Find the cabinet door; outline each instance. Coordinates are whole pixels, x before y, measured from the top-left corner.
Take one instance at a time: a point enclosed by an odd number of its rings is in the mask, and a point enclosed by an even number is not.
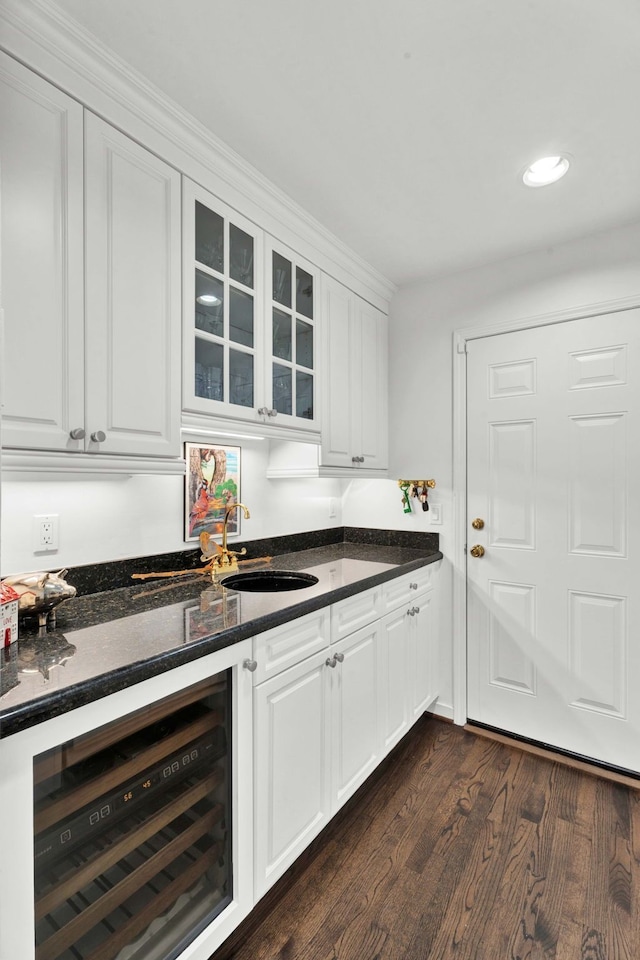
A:
[[[355,470],[365,468],[386,469],[388,465],[388,344],[386,316],[330,277],[323,277],[324,364],[326,369],[323,390],[324,401],[321,457],[323,466],[346,467]]]
[[[180,358],[180,177],[175,170],[89,112],[85,115],[86,291],[86,444],[88,451],[176,456],[180,449]],[[104,441],[93,439],[104,433]]]
[[[409,709],[409,689],[412,681],[409,675],[409,636],[416,614],[409,614],[407,608],[403,607],[382,619],[380,626],[380,654],[381,660],[380,683],[381,714],[383,745],[385,755],[398,742],[410,726]]]
[[[436,606],[434,590],[417,596],[414,607],[418,612],[410,619],[408,635],[408,690],[410,699],[409,708],[409,720],[412,725],[431,705],[438,696],[435,684],[434,648],[436,632]]]
[[[355,315],[360,346],[357,355],[358,373],[356,380],[360,385],[359,393],[360,405],[358,434],[359,444],[356,454],[362,458],[359,462],[363,468],[388,468],[388,319],[383,313],[359,298],[356,299]]]
[[[328,668],[325,664],[327,651],[315,655],[254,688],[255,860],[255,896],[260,897],[297,857],[330,818],[330,791],[329,736],[330,726]]]
[[[379,711],[379,659],[380,649],[378,624],[376,623],[349,636],[331,648],[330,655],[341,659],[331,671],[332,705],[332,775],[333,811],[339,809],[377,765],[380,754]]]
[[[82,448],[81,442],[70,440],[70,430],[84,426],[83,259],[82,106],[10,58],[0,52],[0,120],[1,302],[5,317],[2,381],[3,446],[57,450]]]
[[[359,385],[353,378],[351,359],[356,350],[354,339],[353,296],[347,288],[331,278],[323,276],[323,365],[324,369],[323,388],[322,441],[321,453],[323,466],[354,467],[354,411]]]
[[[266,247],[267,308],[265,353],[267,358],[265,407],[262,415],[278,424],[306,429],[319,428],[318,385],[318,271],[292,251],[269,238]]]
[[[263,288],[262,265],[262,232],[211,194],[191,181],[185,180],[183,186],[183,296],[184,314],[183,365],[183,406],[185,410],[247,420],[258,420],[257,408],[263,405],[264,319],[261,298]]]

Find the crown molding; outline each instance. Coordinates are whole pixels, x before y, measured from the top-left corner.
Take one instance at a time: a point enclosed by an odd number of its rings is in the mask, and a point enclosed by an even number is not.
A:
[[[394,285],[238,154],[71,18],[51,0],[0,0],[0,46],[35,71],[135,138],[192,178],[208,180],[203,185],[211,188],[211,178],[224,186],[241,211],[254,219],[261,212],[281,227],[278,237],[298,249],[300,240],[312,252],[299,251],[332,276],[351,287],[350,278],[356,280],[357,292],[384,309],[397,289]],[[190,169],[185,169],[180,157],[185,159]]]

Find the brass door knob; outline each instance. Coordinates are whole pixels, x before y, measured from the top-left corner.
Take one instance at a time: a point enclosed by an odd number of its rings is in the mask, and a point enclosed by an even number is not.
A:
[[[485,524],[483,518],[475,518],[471,524],[474,530],[480,530],[484,528]]]
[[[475,558],[480,558],[484,556],[485,550],[483,546],[479,544],[475,544],[470,550],[470,554]]]

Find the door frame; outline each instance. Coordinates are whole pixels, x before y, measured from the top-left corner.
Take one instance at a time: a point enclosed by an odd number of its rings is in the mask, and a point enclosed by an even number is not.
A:
[[[453,682],[453,722],[463,726],[467,721],[467,558],[466,554],[467,514],[466,484],[467,478],[467,399],[466,378],[468,341],[595,316],[622,312],[640,307],[640,293],[631,297],[591,303],[498,323],[462,327],[453,331],[453,596],[452,626]]]

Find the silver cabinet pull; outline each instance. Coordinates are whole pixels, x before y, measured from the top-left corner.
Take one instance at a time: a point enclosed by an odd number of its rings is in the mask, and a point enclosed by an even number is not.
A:
[[[330,658],[326,658],[325,665],[329,667],[334,668],[336,667],[337,661],[336,656],[334,656]]]
[[[90,438],[93,442],[99,443],[103,442],[106,438],[106,434],[101,430],[99,430],[91,433]]]
[[[79,427],[74,429],[70,431],[70,438],[74,440],[80,440],[84,439],[86,434],[84,428]]]
[[[342,663],[344,661],[345,657],[343,653],[338,652],[334,654],[335,659],[338,663]]]
[[[253,672],[256,670],[258,665],[256,660],[250,659],[248,658],[243,660],[243,665],[242,663],[243,668],[249,670],[247,671]]]

